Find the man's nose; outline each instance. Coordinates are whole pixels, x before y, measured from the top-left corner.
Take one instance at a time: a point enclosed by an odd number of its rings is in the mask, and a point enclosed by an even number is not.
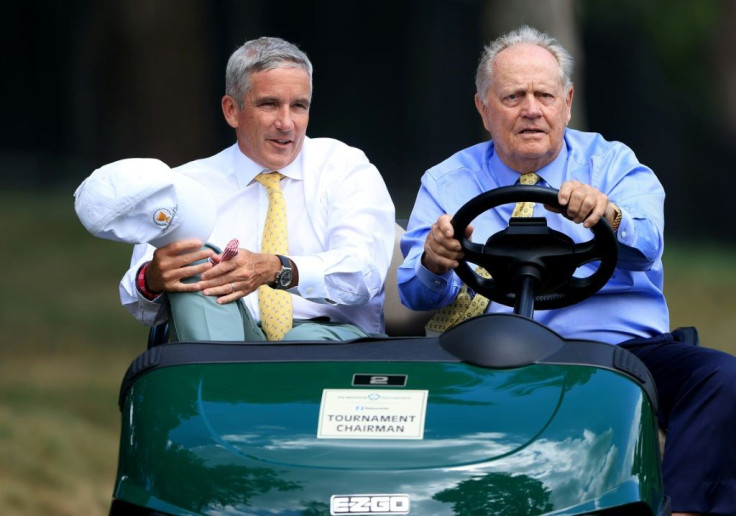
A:
[[[542,112],[541,107],[539,101],[535,96],[530,94],[525,96],[522,105],[522,114],[529,117],[536,117],[540,116]]]
[[[277,128],[283,131],[287,131],[291,130],[294,126],[293,120],[291,114],[289,107],[284,107],[279,110],[275,124]]]

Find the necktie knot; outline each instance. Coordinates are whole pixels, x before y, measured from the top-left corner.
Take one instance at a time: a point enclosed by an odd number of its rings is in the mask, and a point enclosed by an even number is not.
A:
[[[537,174],[533,172],[529,172],[521,175],[519,180],[520,184],[525,185],[534,185],[541,179]]]
[[[280,190],[280,182],[284,175],[276,171],[271,172],[266,172],[258,174],[255,178],[255,180],[262,184],[268,191],[269,193]]]

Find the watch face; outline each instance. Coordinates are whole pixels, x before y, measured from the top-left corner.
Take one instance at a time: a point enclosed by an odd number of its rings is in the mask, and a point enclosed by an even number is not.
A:
[[[285,269],[281,271],[278,282],[280,288],[287,288],[292,283],[292,279],[293,275],[291,269]]]

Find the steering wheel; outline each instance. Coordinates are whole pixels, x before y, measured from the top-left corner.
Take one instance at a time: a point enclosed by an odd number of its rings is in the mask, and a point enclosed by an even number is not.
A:
[[[576,244],[570,237],[548,227],[544,217],[512,218],[507,228],[490,236],[485,244],[475,243],[465,237],[466,227],[480,214],[503,204],[521,202],[542,203],[564,211],[557,199],[558,190],[549,187],[519,185],[499,188],[482,193],[464,204],[453,218],[452,223],[456,237],[460,240],[464,257],[455,271],[469,288],[493,301],[515,308],[515,312],[530,317],[534,309],[557,309],[574,304],[594,294],[606,283],[613,273],[618,255],[616,237],[604,218],[591,228],[594,237],[586,242]],[[598,268],[592,275],[582,278],[574,276],[576,269],[584,264],[600,261]],[[485,268],[492,278],[481,277],[468,263]]]

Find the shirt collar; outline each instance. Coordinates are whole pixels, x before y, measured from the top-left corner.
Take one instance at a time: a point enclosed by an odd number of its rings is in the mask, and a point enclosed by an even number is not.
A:
[[[553,161],[535,172],[542,178],[542,183],[558,189],[561,184],[568,155],[567,142],[564,141],[561,151]],[[516,184],[521,174],[517,171],[512,169],[502,162],[497,153],[494,152],[491,157],[490,166],[495,176],[499,186],[508,186]]]
[[[236,149],[234,161],[234,165],[235,175],[239,188],[243,188],[251,184],[256,176],[263,172],[270,172],[271,170],[265,169],[243,153],[236,144],[235,149]],[[293,162],[278,171],[286,177],[297,180],[303,179],[303,161],[304,147]]]

